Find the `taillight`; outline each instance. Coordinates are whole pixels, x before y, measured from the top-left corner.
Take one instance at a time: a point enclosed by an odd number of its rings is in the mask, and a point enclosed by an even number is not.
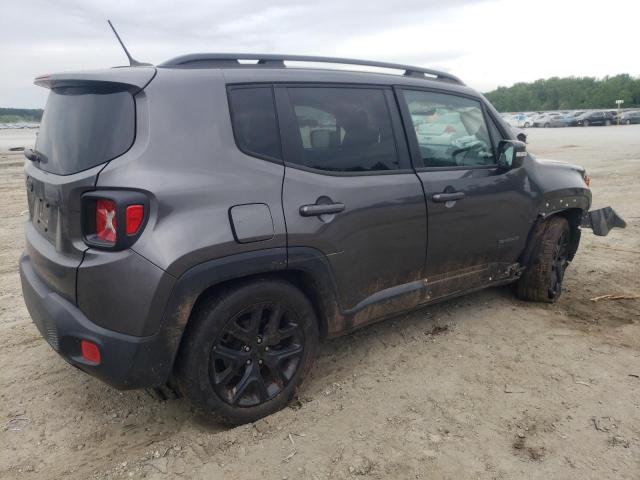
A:
[[[114,201],[103,199],[96,200],[96,236],[103,241],[111,244],[115,244],[117,239],[117,230],[116,205]]]
[[[126,231],[127,235],[133,235],[137,233],[144,219],[144,206],[139,204],[135,205],[131,205],[127,206],[126,211]]]
[[[87,245],[98,248],[113,250],[120,250],[128,248],[136,242],[145,227],[149,214],[149,199],[144,192],[129,190],[109,190],[105,189],[88,192],[82,195],[81,215],[83,239]]]

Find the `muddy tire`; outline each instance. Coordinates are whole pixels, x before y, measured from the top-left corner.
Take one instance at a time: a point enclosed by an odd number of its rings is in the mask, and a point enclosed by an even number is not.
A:
[[[570,229],[566,218],[555,216],[539,225],[531,241],[536,242],[532,247],[528,263],[523,274],[516,285],[516,292],[518,297],[524,300],[548,303],[553,303],[560,297],[562,290],[562,283],[565,271],[569,261]]]
[[[291,284],[281,280],[259,279],[219,293],[199,305],[185,333],[179,354],[176,371],[179,387],[182,393],[190,399],[200,414],[219,423],[234,425],[252,422],[282,409],[291,401],[313,362],[318,344],[318,323],[314,309],[305,295]]]

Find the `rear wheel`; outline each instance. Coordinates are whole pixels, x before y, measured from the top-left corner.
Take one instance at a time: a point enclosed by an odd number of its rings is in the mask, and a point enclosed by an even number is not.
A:
[[[610,126],[611,124],[611,120],[607,119],[606,121],[605,119],[604,125],[606,126]]]
[[[518,297],[525,300],[550,303],[554,302],[561,296],[564,274],[569,262],[570,229],[566,219],[562,217],[553,217],[540,225],[532,240],[538,243],[532,246],[530,259],[522,276],[516,285]]]
[[[529,128],[531,126],[529,122],[525,122],[524,124],[524,128]]]
[[[544,128],[548,128],[550,125],[548,122],[544,124]]]
[[[627,119],[625,122],[626,125],[630,125],[631,124],[631,120]]]
[[[186,332],[181,348],[177,369],[178,383],[182,392],[190,399],[201,413],[222,423],[234,425],[251,422],[280,410],[288,404],[312,364],[318,344],[317,319],[312,305],[301,291],[284,281],[262,279],[225,291],[210,299],[200,306]]]
[[[590,124],[589,120],[584,120],[583,122],[583,126],[587,127],[587,126],[591,125]]]

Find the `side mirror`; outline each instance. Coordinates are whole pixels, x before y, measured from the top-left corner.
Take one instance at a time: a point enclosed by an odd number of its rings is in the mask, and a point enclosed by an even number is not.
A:
[[[508,170],[522,166],[526,153],[526,143],[516,140],[501,140],[498,145],[498,165],[503,169]]]

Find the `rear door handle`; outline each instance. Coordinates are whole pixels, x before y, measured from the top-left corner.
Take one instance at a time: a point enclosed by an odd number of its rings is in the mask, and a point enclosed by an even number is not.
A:
[[[452,193],[443,193],[433,194],[432,198],[434,202],[442,203],[450,201],[460,200],[466,197],[464,192],[454,192]]]
[[[339,213],[345,210],[345,205],[342,203],[331,203],[329,204],[318,204],[304,205],[299,208],[299,212],[301,216],[307,217],[312,216],[317,216],[325,214],[334,214]]]

